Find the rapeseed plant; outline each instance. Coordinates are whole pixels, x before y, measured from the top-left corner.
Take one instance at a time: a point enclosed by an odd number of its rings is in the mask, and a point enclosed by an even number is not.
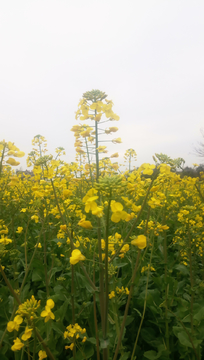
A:
[[[120,119],[112,110],[114,104],[100,91],[86,92],[79,104],[76,116],[83,124],[73,126],[78,163],[67,164],[60,159],[65,149],[57,147],[55,156],[47,155],[47,145],[44,137],[37,135],[33,141],[33,149],[28,158],[28,164],[33,167],[32,173],[24,176],[15,174],[6,166],[13,162],[9,158],[23,155],[12,143],[1,142],[0,213],[0,266],[2,279],[0,293],[1,329],[0,351],[9,352],[7,343],[13,351],[22,351],[21,355],[24,360],[27,351],[33,359],[38,355],[39,359],[49,358],[62,360],[71,350],[73,358],[117,359],[119,355],[125,359],[133,358],[135,350],[138,358],[162,357],[171,359],[181,357],[201,359],[202,345],[203,310],[202,304],[204,273],[203,239],[204,199],[204,184],[202,178],[181,177],[174,171],[184,163],[181,158],[173,160],[161,154],[155,156],[156,164],[143,164],[136,170],[118,174],[118,163],[113,164],[110,159],[118,157],[117,152],[109,157],[99,158],[108,149],[99,141],[103,135],[108,136],[118,131],[117,127],[102,127],[103,123]],[[137,157],[134,149],[128,149],[125,155],[131,171],[131,161]],[[112,141],[117,144],[122,140],[116,137]],[[93,127],[83,122],[88,120],[92,121]],[[46,305],[42,309],[40,301]],[[15,330],[14,344],[12,337]],[[69,342],[63,345],[64,340]]]

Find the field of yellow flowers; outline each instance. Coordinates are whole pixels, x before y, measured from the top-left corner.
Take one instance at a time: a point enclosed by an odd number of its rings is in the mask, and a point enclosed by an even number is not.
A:
[[[200,360],[204,358],[204,261],[203,257],[204,241],[204,177],[181,177],[175,170],[176,162],[158,161],[154,164],[144,164],[131,172],[131,161],[137,156],[133,149],[127,150],[125,157],[129,164],[129,171],[120,173],[118,163],[111,163],[111,158],[117,158],[118,152],[109,157],[99,158],[108,150],[99,144],[101,134],[109,136],[117,131],[116,126],[102,129],[103,123],[120,119],[112,110],[113,102],[106,99],[106,94],[98,91],[84,93],[76,114],[82,124],[73,126],[77,158],[75,163],[68,164],[60,159],[65,149],[57,147],[55,157],[46,153],[46,140],[38,134],[33,140],[33,148],[28,157],[28,166],[33,166],[30,174],[14,173],[13,168],[20,164],[15,159],[25,155],[13,143],[4,141],[0,143],[0,336],[0,360],[46,359],[57,360],[71,359],[110,360],[144,360],[148,359],[175,360],[179,359]],[[94,126],[84,124],[85,119],[92,121]],[[112,140],[116,144],[122,142],[119,137]]]

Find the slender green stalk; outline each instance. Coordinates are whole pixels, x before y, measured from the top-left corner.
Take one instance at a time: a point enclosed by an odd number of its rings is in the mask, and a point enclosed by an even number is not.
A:
[[[15,288],[17,289],[19,288],[19,284],[18,279],[16,275],[17,275],[17,264],[15,260],[14,263],[14,280]],[[11,223],[13,236],[14,247],[16,251],[17,250],[16,239],[14,227],[14,218],[12,215],[12,219]]]
[[[0,341],[0,350],[2,347],[4,338],[7,332],[7,326],[3,333]],[[17,306],[15,304],[9,321],[12,321],[16,311]]]
[[[165,329],[166,347],[169,352],[169,330],[168,313],[167,309],[168,305],[168,289],[169,287],[167,283],[167,260],[168,262],[167,253],[167,241],[166,232],[164,232],[164,244],[163,248],[164,262],[165,269],[164,273],[165,279],[165,301],[166,305],[165,312]]]
[[[97,320],[96,303],[96,298],[95,293],[93,293],[93,297],[94,313],[94,320],[96,341],[96,348],[97,356],[97,360],[100,360],[100,356],[99,343],[99,338],[98,327]],[[93,282],[95,285],[95,253],[94,251],[93,267],[94,265],[93,270]]]
[[[21,283],[20,293],[20,295],[22,291],[26,280],[28,274],[32,263],[38,248],[38,244],[39,244],[42,233],[44,226],[44,224],[42,224],[42,227],[39,234],[37,243],[32,256],[29,264],[25,273],[25,274],[22,284]]]
[[[93,187],[93,179],[91,167],[89,153],[88,145],[86,136],[85,139],[85,141],[87,153],[88,162],[89,166],[90,177],[91,179],[92,185]]]
[[[188,230],[188,238],[189,256],[190,274],[191,292],[191,310],[190,314],[191,322],[191,330],[192,336],[194,331],[193,324],[193,310],[194,296],[193,291],[194,281],[193,277],[192,260],[192,252],[191,235],[190,233],[189,222],[187,226]]]
[[[168,292],[169,286],[167,283],[167,266],[168,262],[167,245],[167,240],[166,231],[164,231],[164,241],[163,250],[164,264],[164,268],[165,286],[165,301],[166,305],[165,310],[165,334],[166,344],[166,348],[169,352],[170,349],[169,344],[169,330],[168,311],[167,312],[168,305]],[[166,207],[164,208],[163,221],[163,225],[165,225],[166,221]]]
[[[110,205],[111,201],[110,198],[108,202],[107,215],[106,222],[105,241],[105,295],[104,314],[104,323],[105,321],[104,328],[104,340],[108,339],[107,338],[108,324],[108,311],[109,293],[109,289],[108,270],[108,245],[109,227],[109,221]]]
[[[72,324],[75,325],[75,309],[74,298],[75,294],[74,279],[74,267],[75,266],[71,265],[71,272],[72,276],[71,285],[71,298],[72,314]],[[73,354],[73,359],[75,360],[76,358],[76,348],[74,345]]]
[[[98,123],[99,122],[95,121],[95,148],[96,164],[96,180],[98,183],[99,175],[99,162],[98,147]],[[95,116],[97,115],[97,111],[95,109]]]
[[[48,298],[49,296],[49,285],[48,280],[47,265],[47,254],[46,239],[46,235],[44,232],[44,238],[43,236],[44,244],[44,268],[45,276],[46,292]]]
[[[14,290],[9,281],[5,273],[1,264],[0,262],[0,271],[4,280],[12,295],[18,304],[20,305],[21,303],[20,299],[17,294]]]
[[[29,220],[26,227],[25,236],[24,244],[25,252],[25,273],[27,270],[27,235],[29,224]]]
[[[119,336],[117,345],[113,359],[114,360],[118,359],[117,358],[121,343],[124,330],[125,326],[126,319],[128,314],[128,311],[132,294],[133,293],[134,283],[138,267],[140,257],[141,253],[141,250],[138,250],[138,253],[132,278],[130,289],[127,302],[126,305],[124,314],[123,321],[121,325],[121,329],[120,334]]]
[[[154,245],[154,239],[153,241],[152,247],[151,249],[150,262],[148,270],[146,286],[145,293],[145,298],[144,303],[142,316],[138,330],[134,346],[131,358],[131,360],[135,359],[134,358],[134,356],[135,352],[139,337],[141,330],[145,315],[146,310],[147,298],[148,287],[150,271],[151,271],[151,266],[153,253]],[[145,234],[147,233],[147,229],[148,225],[149,215],[148,217],[146,227]],[[148,216],[150,213],[150,209],[149,207]]]

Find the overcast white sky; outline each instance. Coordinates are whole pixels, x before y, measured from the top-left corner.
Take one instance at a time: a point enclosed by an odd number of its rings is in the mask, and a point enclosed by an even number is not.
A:
[[[204,0],[41,0],[0,0],[0,140],[12,141],[26,154],[32,150],[31,139],[38,134],[44,135],[48,142],[49,153],[53,153],[56,147],[61,146],[66,150],[65,161],[70,162],[75,160],[74,137],[70,129],[78,123],[75,119],[75,113],[79,100],[84,92],[94,89],[105,91],[114,103],[113,111],[120,116],[120,122],[112,122],[109,126],[119,126],[117,136],[122,138],[123,143],[118,145],[108,144],[109,154],[119,151],[121,163],[125,150],[133,147],[138,155],[137,167],[144,162],[153,162],[152,155],[162,152],[174,158],[182,156],[190,167],[194,161],[201,164],[202,160],[193,155],[194,147],[202,139],[200,131],[204,124]],[[24,159],[20,163],[26,168]],[[91,121],[85,122],[94,125]]]

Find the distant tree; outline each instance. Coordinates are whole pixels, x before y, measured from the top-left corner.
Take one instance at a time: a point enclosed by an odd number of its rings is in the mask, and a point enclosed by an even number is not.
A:
[[[198,147],[195,147],[194,149],[197,156],[200,157],[204,158],[204,140],[202,143],[202,141],[198,143]],[[203,139],[204,137],[204,131],[202,128],[200,131],[201,132]]]

